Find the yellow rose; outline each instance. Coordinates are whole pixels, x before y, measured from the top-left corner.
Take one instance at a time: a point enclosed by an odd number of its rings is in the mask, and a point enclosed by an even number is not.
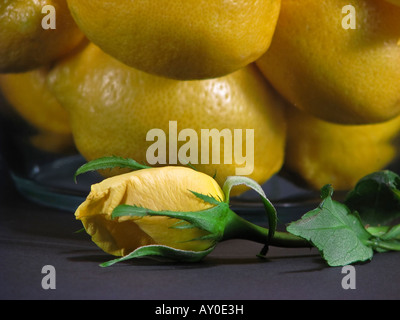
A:
[[[135,171],[111,177],[93,185],[87,198],[78,208],[75,213],[76,218],[81,220],[86,231],[100,248],[107,253],[121,257],[107,262],[103,266],[120,261],[142,256],[159,256],[176,260],[191,261],[198,261],[214,249],[215,245],[220,241],[235,238],[244,238],[265,244],[272,238],[276,225],[276,212],[257,183],[246,177],[229,177],[222,190],[212,177],[188,167],[171,166],[154,168],[143,166],[132,160],[113,157],[107,157],[89,163],[78,170],[77,175],[89,171],[116,167],[129,167]],[[259,193],[266,208],[271,222],[269,230],[254,225],[236,215],[229,207],[229,196],[232,186],[245,184]]]

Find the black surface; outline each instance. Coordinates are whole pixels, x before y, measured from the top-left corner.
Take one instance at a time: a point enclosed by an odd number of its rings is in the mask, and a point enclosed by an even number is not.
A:
[[[237,240],[221,243],[203,262],[194,264],[160,263],[148,260],[141,260],[118,264],[108,268],[101,268],[98,264],[111,258],[96,247],[84,233],[73,233],[82,227],[71,213],[45,208],[29,202],[16,193],[4,167],[4,161],[0,160],[0,299],[80,299],[185,300],[198,299],[203,300],[326,299],[400,299],[400,253],[376,254],[371,262],[356,265],[356,289],[343,290],[341,283],[344,276],[341,267],[327,267],[315,250],[271,248],[266,261],[259,260],[254,256],[260,251],[260,245],[252,242]],[[45,275],[41,272],[44,265],[53,265],[56,271],[56,289],[44,290],[40,284]]]

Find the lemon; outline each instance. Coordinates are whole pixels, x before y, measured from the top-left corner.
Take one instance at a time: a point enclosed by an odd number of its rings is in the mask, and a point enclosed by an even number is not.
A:
[[[40,68],[33,71],[24,73],[8,74],[4,74],[0,75],[0,88],[4,96],[13,108],[29,123],[40,130],[61,133],[71,133],[67,111],[63,109],[57,100],[46,86],[47,68]]]
[[[0,73],[23,72],[31,70],[52,62],[56,59],[71,51],[74,48],[84,39],[84,36],[75,23],[70,14],[65,0],[39,0],[35,1],[25,0],[2,0],[0,4]],[[46,16],[51,12],[46,10],[42,14],[42,9],[49,5],[54,8],[53,19],[55,22],[55,29],[51,29],[43,28],[42,21],[47,21]]]
[[[161,136],[151,139],[147,136],[154,129],[165,133],[166,161],[163,165],[183,164],[181,161],[171,162],[171,155],[175,157],[189,141],[199,148],[187,150],[187,155],[196,159],[190,162],[196,169],[212,176],[216,175],[216,179],[220,184],[224,183],[227,176],[238,175],[237,170],[246,167],[251,169],[246,175],[261,184],[278,172],[283,162],[285,138],[284,102],[271,88],[253,64],[227,76],[210,80],[181,81],[155,76],[129,67],[106,54],[92,43],[82,51],[55,66],[49,74],[48,83],[51,90],[65,109],[69,112],[74,139],[78,149],[88,161],[107,156],[118,156],[134,159],[140,163],[149,163],[147,154],[155,143],[160,142]],[[221,138],[220,151],[211,148],[216,145],[211,141],[208,149],[201,153],[202,138],[204,131],[213,129],[230,134],[232,141],[225,149],[225,139]],[[171,123],[176,125],[176,132],[183,135],[179,141],[172,141]],[[239,153],[249,161],[241,161],[238,156]],[[213,160],[213,155],[220,156],[219,162]],[[225,156],[225,152],[231,152],[231,157]],[[118,170],[111,172],[117,175]],[[201,157],[207,157],[208,162]]]
[[[298,108],[327,121],[346,124],[365,124],[381,122],[391,119],[400,114],[400,8],[392,5],[385,1],[367,0],[329,0],[325,1],[299,0],[297,1],[282,1],[281,11],[275,34],[269,50],[256,62],[271,84],[288,100]],[[341,12],[346,5],[353,5],[355,14],[356,29],[346,29],[351,11]]]
[[[393,4],[398,5],[400,6],[400,0],[386,0]]]
[[[386,167],[398,158],[399,150],[398,140],[400,136],[400,117],[379,124],[361,125],[344,125],[326,122],[299,110],[295,107],[287,108],[287,124],[288,128],[285,161],[285,171],[289,172],[292,179],[312,189],[319,189],[327,184],[331,184],[335,190],[349,190],[354,187],[358,180],[372,172],[378,171]]]
[[[31,138],[31,142],[37,147],[43,150],[55,152],[60,152],[73,149],[72,131],[69,122],[69,116],[46,86],[46,80],[48,68],[42,67],[29,72],[12,74],[0,74],[0,91],[8,103],[7,107],[9,108],[37,131]]]
[[[117,3],[112,0],[68,0],[68,5],[77,24],[89,39],[109,54],[132,67],[154,74],[180,80],[213,78],[222,76],[237,70],[254,61],[266,51],[270,44],[279,14],[280,0],[248,0],[244,1],[226,0],[177,0],[139,1],[121,0]]]
[[[209,248],[212,244],[212,240],[192,240],[204,236],[208,233],[197,228],[171,228],[182,220],[161,216],[127,217],[112,219],[111,214],[116,207],[121,204],[133,205],[156,211],[176,211],[180,212],[199,211],[209,209],[212,205],[196,197],[191,191],[211,196],[217,199],[224,200],[224,195],[219,185],[210,176],[186,167],[163,167],[157,168],[145,169],[112,177],[92,186],[90,193],[87,198],[78,208],[75,213],[76,218],[81,220],[86,230],[96,244],[106,252],[118,256],[124,256],[138,247],[153,244],[160,244],[183,250],[189,250],[200,251]]]

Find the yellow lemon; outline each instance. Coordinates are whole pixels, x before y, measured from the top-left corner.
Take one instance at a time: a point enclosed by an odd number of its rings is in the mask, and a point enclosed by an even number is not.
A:
[[[91,42],[86,49],[55,66],[49,74],[48,82],[51,89],[63,107],[67,109],[70,115],[72,129],[77,148],[88,161],[102,157],[115,155],[151,164],[172,165],[189,162],[198,170],[214,176],[221,185],[228,175],[246,175],[261,184],[278,172],[283,162],[285,137],[284,101],[270,88],[253,64],[227,76],[210,80],[180,81],[156,76],[133,69],[106,54]]]
[[[266,51],[270,44],[279,14],[280,0],[248,0],[244,1],[226,0],[176,0],[140,1],[121,0],[117,2],[110,0],[67,0],[72,15],[81,29],[89,39],[110,55],[131,66],[143,71],[171,78],[184,80],[191,79],[201,79],[219,77],[237,70],[254,61]]]
[[[67,111],[63,109],[55,97],[48,89],[46,85],[46,80],[48,68],[41,68],[26,73],[4,74],[0,75],[0,88],[4,96],[13,108],[28,122],[33,126],[41,130],[60,133],[71,133],[71,129],[69,123]]]
[[[292,107],[287,109],[287,119],[288,127],[285,164],[285,171],[288,171],[293,179],[317,190],[327,184],[331,184],[337,190],[348,190],[354,187],[358,180],[366,175],[386,167],[398,158],[399,150],[398,140],[400,136],[400,117],[379,124],[361,125],[343,125],[326,122]]]
[[[31,126],[37,130],[36,135],[31,137],[31,141],[35,146],[48,151],[59,152],[65,150],[73,149],[73,143],[72,134],[67,111],[63,109],[57,100],[46,86],[47,68],[42,67],[29,72],[12,74],[0,74],[0,91],[8,103],[9,108]]]
[[[67,5],[66,0],[39,0],[35,1],[25,0],[2,0],[0,4],[0,73],[22,72],[31,70],[49,63],[69,52],[84,39],[84,36],[75,23],[70,14]],[[47,28],[49,24],[52,28]],[[53,25],[50,21],[54,21]]]
[[[212,205],[196,197],[191,191],[210,196],[222,201],[224,200],[224,195],[219,185],[209,176],[186,167],[163,167],[157,168],[145,169],[112,177],[92,186],[90,193],[87,198],[78,208],[75,213],[76,218],[81,220],[86,230],[96,244],[106,252],[118,256],[124,256],[141,246],[153,244],[160,244],[183,250],[201,251],[207,249],[213,244],[211,240],[192,240],[207,235],[206,231],[196,228],[172,228],[182,220],[163,216],[123,217],[112,219],[111,214],[116,207],[121,204],[133,205],[156,211],[166,211],[191,212],[209,209]]]
[[[270,82],[284,97],[297,107],[327,121],[351,124],[363,124],[383,122],[400,114],[400,8],[392,5],[385,1],[369,0],[329,0],[325,1],[303,0],[289,1],[282,1],[281,12],[274,37],[269,49],[256,63]],[[351,29],[353,22],[355,29]]]
[[[393,4],[398,5],[400,6],[400,0],[386,0]]]

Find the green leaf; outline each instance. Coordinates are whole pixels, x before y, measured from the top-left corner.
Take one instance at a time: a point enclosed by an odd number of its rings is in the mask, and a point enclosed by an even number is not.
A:
[[[189,251],[181,250],[166,246],[160,245],[149,245],[147,246],[139,247],[128,255],[108,261],[99,265],[103,267],[107,267],[119,262],[137,258],[152,258],[160,260],[174,261],[183,262],[197,262],[201,260],[211,252],[214,250],[214,246],[204,251]]]
[[[370,174],[359,180],[353,190],[349,192],[344,202],[348,206],[351,211],[357,211],[362,219],[363,223],[375,226],[391,223],[395,219],[400,217],[400,176],[393,172],[388,170],[384,170]]]
[[[324,198],[319,207],[305,214],[300,220],[293,222],[287,227],[287,231],[295,235],[303,238],[311,242],[314,246],[320,250],[322,256],[330,266],[342,266],[358,262],[372,259],[373,253],[370,243],[372,236],[364,227],[358,215],[351,213],[347,206],[336,201],[332,200],[331,194],[324,189]]]
[[[391,226],[367,226],[366,229],[369,233],[375,237],[380,237],[387,233],[390,227]]]
[[[400,251],[400,241],[396,240],[383,240],[378,238],[374,238],[370,241],[370,245],[375,251],[379,252],[396,251]]]
[[[399,240],[400,242],[400,224],[399,224],[397,225],[396,225],[388,227],[388,230],[379,238],[386,240]]]
[[[230,192],[233,187],[239,185],[245,185],[250,188],[257,192],[260,196],[267,214],[268,218],[269,227],[268,238],[268,242],[265,244],[268,245],[268,243],[273,237],[277,227],[277,212],[275,208],[272,204],[267,198],[261,186],[255,181],[247,177],[243,176],[229,176],[226,180],[223,186],[223,190],[225,197],[225,202],[229,203]],[[267,245],[262,251],[263,254],[267,252]]]
[[[332,185],[328,184],[324,186],[321,189],[320,195],[322,199],[325,199],[329,197],[332,197],[334,191]]]
[[[400,242],[400,224],[392,226],[371,226],[367,228],[367,231],[376,237],[377,237],[384,240],[399,240]]]
[[[132,159],[119,157],[115,156],[108,157],[103,157],[89,162],[81,166],[75,173],[74,179],[76,183],[76,177],[81,174],[91,171],[96,171],[96,170],[116,168],[116,167],[123,168],[128,168],[134,170],[138,170],[142,169],[151,168],[151,167],[141,164]]]

